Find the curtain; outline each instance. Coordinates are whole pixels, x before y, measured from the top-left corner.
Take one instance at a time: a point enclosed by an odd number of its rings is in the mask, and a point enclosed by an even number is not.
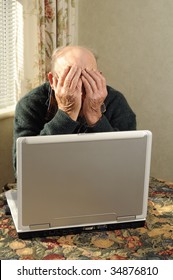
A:
[[[77,12],[77,0],[21,0],[22,5],[23,9],[23,32],[24,36],[23,41],[24,47],[23,66],[23,76],[20,72],[21,82],[21,96],[28,92],[30,90],[39,85],[43,83],[47,80],[47,74],[49,70],[50,61],[53,50],[57,47],[76,44],[77,24],[76,14]]]
[[[17,13],[16,0],[5,1],[7,0],[0,0],[0,111],[15,105],[16,101],[16,94],[14,94],[16,89],[16,81],[15,83],[16,77],[16,53],[15,49],[16,41],[16,32],[17,34],[16,27]]]

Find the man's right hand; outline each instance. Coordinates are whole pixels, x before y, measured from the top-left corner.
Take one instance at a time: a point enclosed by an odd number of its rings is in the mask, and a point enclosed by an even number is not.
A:
[[[55,97],[58,104],[58,108],[65,112],[66,113],[75,121],[77,120],[81,107],[82,103],[82,85],[81,74],[81,70],[79,67],[75,66],[70,67],[70,66],[66,68],[65,68],[60,77],[54,78],[53,79],[54,89],[55,93]]]

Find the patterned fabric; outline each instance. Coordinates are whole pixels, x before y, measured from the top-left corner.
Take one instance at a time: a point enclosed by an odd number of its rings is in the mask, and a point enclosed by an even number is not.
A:
[[[76,0],[22,0],[21,12],[23,16],[22,24],[24,32],[23,45],[24,50],[23,59],[24,64],[22,70],[18,69],[19,90],[18,99],[34,88],[45,82],[47,79],[47,75],[50,70],[50,62],[52,53],[55,48],[72,44],[72,45],[76,43],[77,26],[76,8],[77,10]]]
[[[31,240],[22,240],[18,239],[11,216],[4,215],[3,195],[1,195],[0,220],[0,259],[34,260],[52,260],[56,259],[83,260],[117,260],[126,259],[139,260],[143,259],[147,260],[151,259],[158,260],[156,259],[162,260],[173,259],[173,183],[170,183],[152,178],[151,178],[150,182],[148,206],[148,214],[146,224],[144,227],[135,229],[125,229],[110,231],[94,232],[63,236],[56,236],[44,238],[35,238]]]

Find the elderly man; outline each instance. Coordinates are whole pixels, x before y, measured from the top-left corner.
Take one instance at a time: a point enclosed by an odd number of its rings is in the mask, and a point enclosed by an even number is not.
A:
[[[78,46],[69,46],[55,50],[52,56],[51,66],[51,70],[48,74],[49,81],[38,87],[27,94],[19,101],[16,107],[14,122],[14,143],[13,156],[14,170],[16,167],[16,139],[21,136],[51,135],[79,133],[104,132],[132,130],[136,130],[136,117],[125,98],[121,93],[106,85],[106,80],[97,67],[97,63],[95,57],[91,51],[85,48]]]

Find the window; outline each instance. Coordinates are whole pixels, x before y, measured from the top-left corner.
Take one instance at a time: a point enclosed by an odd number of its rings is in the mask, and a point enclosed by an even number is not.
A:
[[[22,11],[20,11],[21,4],[15,0],[0,0],[0,112],[11,110],[12,107],[13,110],[18,98],[18,91],[19,86],[18,83],[20,68],[24,66],[22,66],[23,61],[22,60],[23,47],[22,40],[23,33],[22,28]]]

